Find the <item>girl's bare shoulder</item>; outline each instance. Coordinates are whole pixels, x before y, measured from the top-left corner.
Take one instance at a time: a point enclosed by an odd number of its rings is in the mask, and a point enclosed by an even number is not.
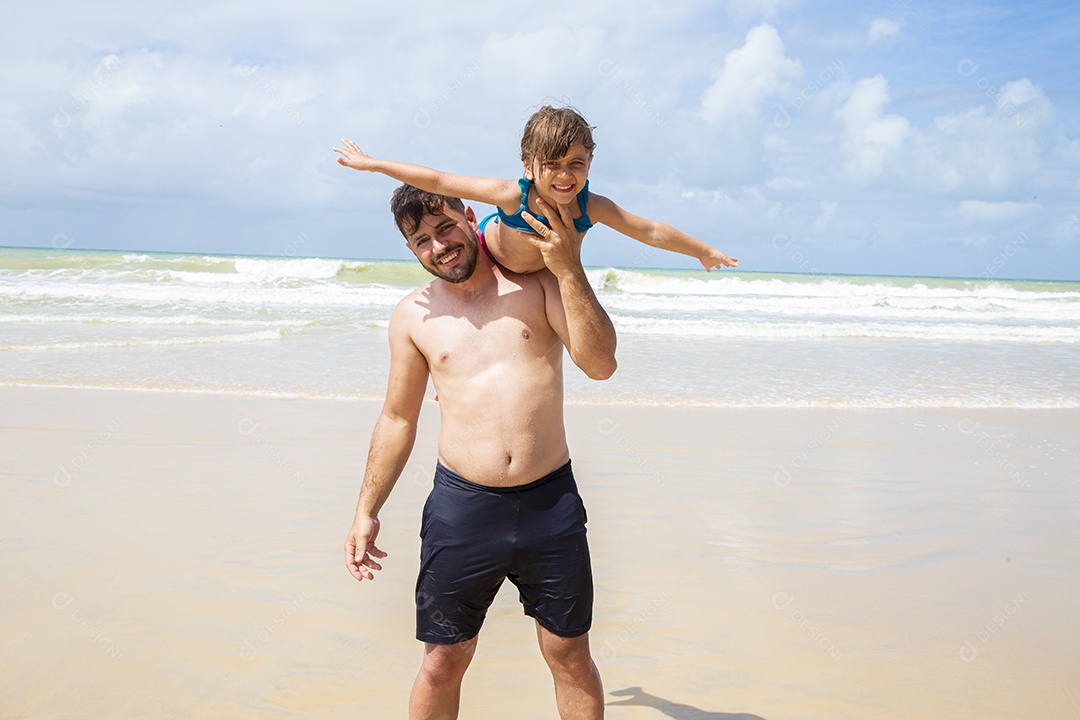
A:
[[[587,203],[587,211],[590,218],[594,223],[599,222],[606,224],[617,214],[622,212],[622,209],[613,201],[607,197],[590,191]]]

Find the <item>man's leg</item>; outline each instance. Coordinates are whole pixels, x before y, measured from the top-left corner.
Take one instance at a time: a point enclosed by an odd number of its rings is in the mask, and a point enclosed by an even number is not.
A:
[[[425,644],[425,652],[422,664],[412,689],[409,706],[409,720],[455,720],[458,716],[462,678],[474,655],[478,640],[478,635],[469,640],[450,645]]]
[[[537,633],[541,652],[554,678],[557,706],[561,720],[599,720],[604,714],[603,690],[600,676],[591,656],[588,633],[574,638],[565,638],[555,635],[537,623]]]

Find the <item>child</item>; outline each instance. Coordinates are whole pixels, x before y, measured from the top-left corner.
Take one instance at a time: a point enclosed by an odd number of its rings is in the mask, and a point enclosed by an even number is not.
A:
[[[573,109],[544,106],[529,118],[523,131],[521,151],[525,177],[516,181],[455,175],[408,163],[373,159],[350,141],[344,139],[345,149],[333,148],[340,156],[337,162],[353,169],[379,172],[428,192],[494,205],[498,211],[479,222],[479,243],[492,260],[517,273],[528,273],[544,268],[541,251],[511,229],[535,232],[520,215],[525,210],[545,223],[538,197],[550,208],[568,204],[576,229],[583,233],[597,223],[602,223],[632,238],[657,248],[675,251],[698,259],[706,269],[736,266],[737,260],[671,226],[631,214],[606,197],[589,192],[587,178],[593,155],[592,127]]]

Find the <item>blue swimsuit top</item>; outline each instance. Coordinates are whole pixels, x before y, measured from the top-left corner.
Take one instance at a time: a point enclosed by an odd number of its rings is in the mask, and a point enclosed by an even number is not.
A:
[[[528,194],[533,182],[526,178],[519,178],[518,183],[522,191],[521,205],[515,214],[507,215],[499,208],[498,215],[500,222],[506,226],[532,233],[536,233],[521,216],[522,211],[528,211]],[[590,229],[593,225],[587,214],[588,186],[587,180],[582,191],[578,193],[577,198],[582,213],[581,217],[573,220],[574,225],[578,232],[583,233]],[[535,216],[538,220],[546,225],[550,225],[543,216]]]

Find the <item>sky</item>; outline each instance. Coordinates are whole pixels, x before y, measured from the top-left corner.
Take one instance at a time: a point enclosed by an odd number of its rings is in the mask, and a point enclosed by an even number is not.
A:
[[[1074,70],[1080,41],[1080,2],[768,1],[764,0],[574,2],[324,2],[155,0],[80,2],[4,2],[0,36],[0,246],[389,259],[411,259],[387,209],[395,180],[338,166],[331,149],[348,137],[373,156],[414,162],[461,174],[509,178],[521,176],[518,142],[526,117],[544,103],[574,105],[596,128],[590,187],[633,213],[672,224],[740,259],[739,269],[754,271],[1080,280],[1080,75]],[[693,259],[650,248],[599,225],[584,239],[583,262],[597,266],[701,268]]]

